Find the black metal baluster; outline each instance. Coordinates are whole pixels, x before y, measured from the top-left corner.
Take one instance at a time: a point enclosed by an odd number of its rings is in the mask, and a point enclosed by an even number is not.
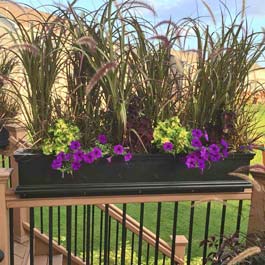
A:
[[[9,210],[9,228],[10,244],[10,265],[14,265],[14,228],[13,230],[14,226],[14,219],[13,210],[11,207]]]
[[[34,228],[35,224],[34,219],[34,208],[31,207],[30,210],[30,265],[34,265]]]
[[[211,202],[209,202],[207,203],[206,216],[205,229],[204,238],[203,255],[203,264],[205,264],[207,260],[206,261],[207,249],[207,243],[209,228],[210,218]]]
[[[175,202],[174,207],[173,224],[172,232],[172,236],[171,253],[171,265],[175,265],[174,256],[175,258],[175,251],[176,235],[177,224],[178,216],[178,202]]]
[[[236,230],[236,234],[239,236],[241,221],[242,212],[243,200],[239,200],[238,210],[237,219]]]
[[[100,220],[100,235],[99,248],[100,246],[99,255],[99,264],[101,265],[102,257],[102,243],[103,231],[102,233],[103,227],[103,212],[101,209]]]
[[[135,236],[133,232],[132,231],[132,235],[131,250],[131,265],[133,265],[134,253],[134,238]]]
[[[142,240],[143,230],[144,214],[144,203],[141,203],[140,208],[140,228],[139,233],[138,250],[138,265],[141,265],[142,261]]]
[[[89,265],[90,253],[90,218],[91,220],[90,215],[91,206],[89,204],[87,207],[87,236],[86,240],[87,238],[86,243],[87,241],[86,246],[86,265]]]
[[[59,205],[57,208],[57,213],[58,217],[57,222],[58,236],[58,245],[62,244],[61,243],[61,224],[60,215],[61,209]]]
[[[195,209],[194,201],[192,201],[191,204],[190,217],[189,234],[188,244],[187,259],[187,265],[190,265],[191,259],[192,242],[193,229],[194,215],[194,207]]]
[[[86,207],[84,204],[83,209],[83,259],[82,257],[83,261],[85,261],[85,257],[86,251],[85,253],[86,247],[85,249],[86,241]]]
[[[146,259],[146,265],[150,264],[149,263],[150,247],[149,242],[147,245]]]
[[[222,210],[221,222],[220,231],[220,236],[219,245],[219,249],[221,246],[223,241],[224,231],[225,226],[226,210],[226,205],[227,201],[224,201],[224,202]]]
[[[53,208],[51,207],[49,207],[49,265],[53,265],[53,243],[52,245],[53,237]]]
[[[71,206],[67,206],[66,209],[67,220],[66,224],[67,232],[66,236],[67,244],[67,265],[71,265],[71,245],[72,233],[71,234],[72,227],[72,208]]]
[[[44,232],[43,219],[43,207],[40,207],[40,228],[42,234]]]
[[[160,201],[157,206],[157,220],[156,231],[156,235],[155,252],[155,257],[154,264],[157,265],[158,263],[159,246],[160,234],[160,229],[161,213],[161,205],[162,205]]]
[[[109,228],[108,231],[109,229],[108,238],[108,263],[110,260],[110,255],[111,241],[111,216],[109,216],[109,221],[108,219],[109,224]]]
[[[95,207],[93,204],[92,209],[92,217],[91,232],[91,264],[93,264],[94,248],[94,231],[95,221],[94,223],[95,219]]]
[[[122,223],[122,238],[121,255],[121,264],[124,265],[125,265],[126,244],[127,229],[126,228],[126,213],[127,205],[125,204],[123,204],[123,208]]]
[[[78,206],[75,206],[75,215],[74,220],[75,218],[74,225],[75,223],[74,232],[74,255],[77,256],[77,239],[78,235],[77,232],[78,220],[77,216],[78,218]]]
[[[163,253],[163,261],[162,265],[165,265],[166,257]]]
[[[7,168],[12,168],[11,163],[11,158],[9,155],[8,158],[7,163],[8,161],[7,166]],[[13,188],[12,179],[10,176],[9,181],[9,187],[12,188]]]
[[[108,234],[109,236],[108,229],[108,220],[109,214],[108,216],[109,210],[109,206],[107,203],[105,206],[105,217],[104,234],[104,265],[107,265],[108,263],[108,259],[107,261],[108,255]]]
[[[116,237],[115,252],[115,265],[117,265],[118,257],[119,240],[119,223],[117,220],[116,225]]]
[[[3,168],[5,168],[5,156],[2,155],[1,157],[2,167]]]

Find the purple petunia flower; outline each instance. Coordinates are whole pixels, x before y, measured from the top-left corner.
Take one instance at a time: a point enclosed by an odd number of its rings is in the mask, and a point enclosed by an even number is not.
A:
[[[123,146],[119,144],[120,145],[115,145],[113,149],[115,154],[120,155],[122,155],[124,152],[124,147]]]
[[[56,159],[59,161],[63,161],[64,159],[64,157],[65,153],[63,152],[61,152],[56,155]]]
[[[245,146],[241,146],[239,147],[242,152],[246,147],[247,146]]]
[[[204,137],[207,142],[209,141],[209,137],[207,131],[204,131]]]
[[[163,147],[164,151],[169,152],[167,151],[172,151],[174,146],[171,142],[165,142],[163,145]]]
[[[197,160],[198,166],[198,167],[202,172],[205,168],[205,160],[201,159],[199,159]]]
[[[55,159],[53,160],[51,165],[52,169],[57,170],[61,168],[62,166],[62,160]]]
[[[132,158],[132,154],[130,153],[128,153],[124,155],[124,160],[127,162],[131,160]]]
[[[75,161],[71,164],[71,168],[75,171],[79,170],[81,166],[81,163],[80,163],[76,161]]]
[[[84,162],[88,164],[92,164],[95,160],[95,155],[93,151],[90,152],[85,154],[84,153],[83,158]]]
[[[220,154],[221,153],[216,153],[214,154],[210,154],[210,159],[212,162],[216,162],[220,160],[222,158]]]
[[[210,154],[213,154],[214,155],[219,153],[220,151],[220,147],[216,144],[211,144],[208,149]]]
[[[227,158],[229,154],[227,149],[226,148],[222,150],[223,157],[226,158]]]
[[[200,153],[201,158],[205,160],[208,160],[209,155],[206,147],[202,147]]]
[[[80,150],[77,150],[73,155],[74,161],[79,162],[81,162],[83,159],[84,152]]]
[[[102,151],[99,147],[95,147],[92,152],[93,152],[95,158],[97,159],[102,157]]]
[[[64,155],[64,160],[66,161],[70,161],[72,157],[73,156],[69,153],[68,153]]]
[[[228,143],[223,139],[222,138],[220,142],[223,147],[228,148]]]
[[[251,151],[253,151],[254,146],[251,144],[248,145],[248,150]]]
[[[253,149],[253,145],[249,144],[250,145],[240,146],[240,150],[247,150],[252,151]]]
[[[192,132],[192,136],[196,138],[201,138],[203,135],[202,131],[199,129],[193,129]]]
[[[199,156],[200,155],[196,152],[193,152],[189,154],[185,157],[188,159],[189,158],[197,160]]]
[[[107,143],[107,139],[106,135],[102,134],[100,134],[97,139],[98,139],[99,143],[104,145],[105,144]]]
[[[185,163],[188,168],[195,168],[196,166],[196,161],[197,163],[196,159],[189,157],[187,158]]]
[[[71,145],[69,146],[71,150],[76,150],[80,149],[81,145],[79,141],[73,141],[69,144]]]
[[[197,138],[193,138],[191,143],[193,147],[198,147],[198,148],[202,147],[202,145],[201,141]]]

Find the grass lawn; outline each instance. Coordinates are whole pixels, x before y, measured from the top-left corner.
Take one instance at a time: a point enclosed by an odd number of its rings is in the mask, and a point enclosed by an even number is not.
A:
[[[202,203],[195,206],[193,238],[192,243],[192,256],[193,258],[202,256],[202,250],[199,246],[200,241],[204,238],[204,232],[206,213],[206,203]],[[162,210],[160,234],[164,240],[170,242],[170,236],[172,233],[173,211],[174,203],[162,203]],[[190,202],[179,203],[179,210],[177,230],[177,234],[181,235],[182,234],[188,238],[188,234],[190,213],[191,206]],[[209,235],[219,235],[221,219],[222,205],[220,202],[212,202]],[[238,205],[238,202],[229,201],[227,204],[227,210],[225,226],[225,234],[229,235],[235,231]],[[157,204],[153,203],[145,204],[144,225],[152,231],[156,232],[156,222]],[[82,257],[83,235],[83,207],[78,207],[77,228],[77,251]],[[97,256],[99,252],[100,232],[100,212],[95,206],[94,247]],[[241,229],[241,233],[245,233],[247,229],[249,208],[250,202],[245,201],[243,205]],[[139,221],[140,208],[138,204],[129,204],[127,207],[127,212],[137,220]],[[64,207],[61,207],[61,230],[62,240],[65,242],[66,229],[65,224],[66,216]],[[112,221],[111,224],[111,249],[114,249],[116,231],[116,223]],[[54,222],[53,226],[55,239],[57,236],[57,211],[54,209]],[[47,233],[48,229],[47,223],[48,217],[48,209],[44,209],[44,229]],[[259,108],[259,116],[260,118],[264,117],[265,110],[265,106],[259,105],[254,107]],[[261,152],[257,152],[257,154],[251,164],[261,163]],[[39,221],[38,209],[36,209],[36,223],[38,227]],[[131,241],[131,234],[128,233],[127,241]],[[261,125],[265,125],[265,118],[261,121]],[[118,234],[121,241],[121,227]],[[134,251],[137,251],[137,238]],[[74,230],[74,221],[72,221],[73,225],[73,232]],[[75,241],[73,234],[73,246]],[[103,230],[103,240],[104,238],[104,228]],[[103,216],[103,225],[104,223],[104,214]],[[75,208],[73,206],[73,214]]]
[[[258,112],[257,115],[258,113],[257,117],[260,122],[260,126],[259,131],[260,133],[264,132],[265,129],[261,127],[264,126],[265,126],[265,106],[260,104],[261,105],[256,105],[255,108],[257,108]],[[262,153],[258,151],[257,153],[256,151],[256,156],[254,158],[251,162],[251,164],[263,163],[262,162]],[[263,138],[259,140],[260,143],[265,145],[265,137],[263,137]]]

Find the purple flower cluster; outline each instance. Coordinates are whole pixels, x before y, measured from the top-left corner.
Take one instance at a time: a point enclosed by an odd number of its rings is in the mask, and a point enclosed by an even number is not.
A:
[[[113,151],[115,155],[123,155],[124,157],[124,161],[127,162],[131,160],[132,158],[132,154],[129,152],[125,152],[125,150],[123,146],[119,144],[117,146],[116,144],[113,148]],[[110,160],[111,162],[111,159]]]
[[[98,139],[99,143],[104,145],[105,144],[107,143],[107,139],[106,135],[102,134],[101,133],[98,137]]]
[[[227,157],[228,155],[228,144],[223,138],[220,142],[220,144],[208,144],[209,139],[208,136],[207,132],[203,132],[203,131],[199,129],[195,129],[193,130],[192,131],[192,138],[191,142],[192,148],[193,146],[195,150],[186,156],[186,161],[185,163],[188,168],[198,168],[203,172],[206,166],[206,163],[215,162]]]
[[[85,152],[81,149],[81,145],[79,141],[72,141],[70,144],[69,149],[69,153],[60,152],[53,161],[51,165],[53,169],[57,170],[62,168],[65,164],[66,163],[70,163],[71,170],[77,171],[81,168],[82,162],[89,164],[91,164],[97,159],[101,158],[102,156],[102,150],[98,147],[93,148],[93,150],[89,152]]]
[[[174,146],[171,142],[166,142],[163,144],[163,148],[165,152],[171,152],[173,150]]]
[[[76,171],[80,169],[83,163],[90,164],[94,163],[98,159],[103,158],[103,153],[102,149],[98,146],[94,147],[93,149],[88,152],[84,152],[81,148],[81,145],[79,141],[72,141],[69,146],[69,152],[67,153],[61,152],[57,154],[55,158],[52,162],[51,167],[55,170],[65,169],[66,168],[70,170]],[[125,152],[125,148],[121,145],[117,145],[113,147],[113,153],[116,155],[124,155],[124,161],[129,162],[132,158],[132,154],[128,152]],[[97,139],[100,144],[103,145],[107,144],[107,138],[104,134],[100,134]],[[108,162],[111,162],[112,155],[106,158]]]

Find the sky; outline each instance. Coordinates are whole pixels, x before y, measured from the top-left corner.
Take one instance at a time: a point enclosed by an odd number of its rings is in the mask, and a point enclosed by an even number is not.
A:
[[[194,17],[201,16],[205,17],[204,20],[210,24],[211,20],[209,16],[209,13],[204,5],[203,6],[202,0],[143,0],[147,3],[154,7],[158,15],[155,18],[149,11],[143,11],[145,16],[146,17],[155,23],[166,19],[172,18],[172,20],[177,21],[182,18],[187,17]],[[265,29],[265,0],[246,0],[246,14],[250,23],[252,28],[256,31],[260,31],[263,26]],[[55,3],[66,4],[70,0],[15,0],[18,2],[27,4],[36,7]],[[79,0],[77,3],[78,6],[82,6],[88,9],[94,10],[103,3],[107,0]],[[232,14],[237,14],[241,9],[243,0],[222,0],[228,6],[229,10]],[[211,8],[216,17],[220,17],[220,10],[221,2],[218,0],[204,0]]]

